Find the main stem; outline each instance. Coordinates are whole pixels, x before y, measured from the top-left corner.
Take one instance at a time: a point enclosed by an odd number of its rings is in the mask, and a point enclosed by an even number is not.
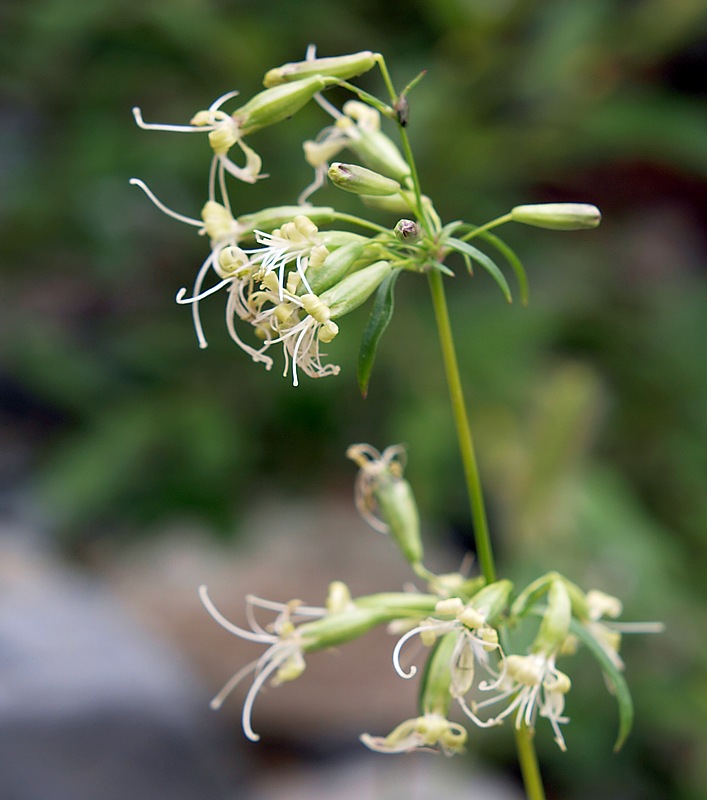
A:
[[[475,537],[477,555],[481,571],[487,583],[496,581],[496,572],[481,483],[474,445],[466,409],[441,272],[433,269],[428,272],[428,278],[437,325],[440,343],[467,488]]]
[[[453,412],[467,487],[475,536],[477,555],[482,573],[487,583],[494,582],[497,578],[478,466],[464,398],[443,283],[442,274],[436,270],[430,270],[428,277]],[[515,730],[516,746],[519,763],[528,800],[546,800],[537,758],[532,731],[522,724]]]
[[[534,742],[533,731],[523,724],[515,730],[516,748],[527,800],[545,800],[545,791],[538,763]]]

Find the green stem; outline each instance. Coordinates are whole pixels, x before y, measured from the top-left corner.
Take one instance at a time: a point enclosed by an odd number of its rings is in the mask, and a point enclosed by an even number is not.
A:
[[[481,571],[487,583],[496,581],[496,573],[476,456],[465,404],[441,273],[436,270],[429,270],[428,278],[437,324],[438,332],[463,464],[470,504],[478,557]],[[536,754],[532,730],[522,724],[515,732],[517,754],[525,788],[527,800],[545,800],[545,794]]]
[[[467,414],[442,278],[441,272],[434,270],[429,270],[428,277],[452,407],[467,487],[475,536],[477,554],[481,571],[487,583],[492,583],[497,579],[482,489],[473,440]]]
[[[410,176],[416,201],[416,206],[418,219],[429,234],[431,234],[433,227],[424,212],[422,201],[421,187],[414,157],[407,132],[405,127],[397,120],[403,147],[403,151],[411,172]],[[382,57],[378,65],[391,100],[391,104],[395,105],[398,97],[393,84],[384,58]]]
[[[377,233],[389,233],[390,229],[360,217],[342,212],[334,212],[333,219],[337,221],[346,222],[375,231]]]
[[[540,773],[534,741],[533,731],[523,724],[515,730],[516,747],[527,800],[545,800],[545,793],[542,778]]]
[[[474,229],[461,237],[462,241],[467,241],[472,238],[489,230],[511,221],[512,215],[508,213],[485,224],[474,228]]]

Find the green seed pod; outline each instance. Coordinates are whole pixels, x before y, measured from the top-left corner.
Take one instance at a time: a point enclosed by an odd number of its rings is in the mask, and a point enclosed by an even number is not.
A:
[[[318,58],[297,62],[291,62],[270,70],[266,74],[263,81],[263,86],[270,87],[301,80],[315,76],[323,76],[346,80],[362,74],[373,68],[381,59],[380,54],[369,51],[362,51],[357,53],[335,57]]]
[[[398,546],[406,560],[413,565],[421,563],[424,555],[420,533],[419,516],[414,496],[410,484],[403,478],[389,475],[381,477],[374,490],[374,496],[380,510],[380,517],[389,526],[389,533]]]
[[[360,159],[366,167],[403,183],[411,174],[410,166],[392,140],[383,131],[363,131],[358,139],[352,140],[347,146]]]
[[[386,592],[357,597],[354,602],[356,606],[361,608],[374,607],[384,612],[390,620],[408,617],[412,618],[429,615],[434,612],[439,599],[437,595],[412,592]]]
[[[297,628],[301,637],[304,652],[312,652],[338,646],[360,637],[379,624],[388,621],[385,612],[377,608],[367,608],[353,607],[348,609],[328,614],[320,619],[304,623]]]
[[[589,229],[597,227],[601,220],[601,213],[597,207],[589,204],[569,203],[550,203],[546,204],[523,205],[514,207],[511,211],[511,219],[517,222],[543,228],[558,230],[574,230]]]
[[[335,216],[335,210],[330,207],[298,206],[283,206],[264,209],[260,211],[239,216],[236,221],[243,236],[247,236],[255,231],[270,232],[293,220],[298,215],[304,214],[317,225],[333,223]]]
[[[571,603],[569,594],[563,579],[558,577],[552,580],[547,595],[548,604],[542,619],[540,627],[532,646],[532,652],[549,654],[557,651],[565,641],[569,633],[571,618]]]
[[[392,269],[390,263],[386,261],[378,261],[345,277],[340,281],[321,295],[321,300],[329,306],[333,320],[354,310],[368,299]]]
[[[334,162],[328,170],[328,177],[337,187],[349,192],[361,195],[383,196],[396,195],[403,189],[397,181],[361,166]]]
[[[241,134],[245,136],[263,128],[280,122],[291,116],[307,104],[315,94],[327,87],[331,82],[321,76],[315,76],[290,84],[285,84],[266,89],[257,94],[243,106],[236,110],[232,116],[239,126]]]
[[[448,714],[451,702],[451,696],[450,689],[452,680],[451,673],[452,656],[458,640],[458,633],[450,632],[440,638],[435,645],[427,661],[421,682],[420,697],[420,710],[422,714],[438,714],[444,717]]]
[[[364,250],[365,244],[358,242],[352,242],[332,251],[319,266],[314,267],[310,264],[306,275],[311,291],[317,295],[331,288],[343,278],[351,269]],[[305,287],[301,286],[299,292],[303,293]]]
[[[493,621],[506,608],[513,585],[511,581],[505,579],[496,581],[484,587],[474,594],[469,603],[473,608],[484,613],[486,622]]]

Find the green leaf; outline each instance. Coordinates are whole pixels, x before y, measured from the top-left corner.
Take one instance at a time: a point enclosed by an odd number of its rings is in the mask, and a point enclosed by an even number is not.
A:
[[[371,374],[379,341],[392,317],[394,309],[394,287],[401,270],[397,269],[391,272],[382,282],[378,288],[371,313],[363,334],[359,352],[357,371],[357,379],[362,395],[366,397]]]
[[[570,625],[570,630],[591,652],[601,667],[616,697],[619,714],[619,732],[614,747],[614,752],[618,752],[626,740],[633,725],[634,711],[632,699],[628,685],[622,673],[611,660],[605,651],[584,625],[573,619]]]
[[[515,273],[519,286],[521,302],[525,307],[528,303],[529,295],[529,286],[526,272],[519,258],[513,250],[501,239],[497,236],[489,232],[483,231],[478,235],[497,249],[505,258]]]
[[[441,262],[437,261],[431,261],[426,264],[432,269],[437,270],[443,274],[452,277],[456,276],[455,275],[454,271],[449,268]]]
[[[450,237],[445,242],[457,252],[468,255],[474,261],[484,268],[494,279],[503,293],[508,303],[512,302],[512,297],[509,285],[500,269],[490,257],[482,251],[468,243],[454,237]]]

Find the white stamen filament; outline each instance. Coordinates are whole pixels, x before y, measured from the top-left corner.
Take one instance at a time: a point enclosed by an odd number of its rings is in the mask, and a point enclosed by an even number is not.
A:
[[[181,222],[204,229],[204,225],[203,221],[188,217],[172,210],[162,203],[142,180],[136,178],[132,178],[128,181],[131,185],[135,185],[142,189],[144,192],[157,208],[167,215]]]
[[[191,125],[179,125],[156,123],[145,123],[142,117],[140,107],[133,107],[132,112],[136,123],[141,129],[148,130],[153,130],[175,132],[183,132],[187,133],[196,132],[203,132],[204,128]]]
[[[211,600],[205,585],[201,585],[198,590],[201,601],[209,614],[224,628],[235,635],[246,640],[261,644],[263,643],[274,644],[279,641],[278,637],[272,634],[265,634],[257,633],[241,628],[228,620],[220,613]]]

